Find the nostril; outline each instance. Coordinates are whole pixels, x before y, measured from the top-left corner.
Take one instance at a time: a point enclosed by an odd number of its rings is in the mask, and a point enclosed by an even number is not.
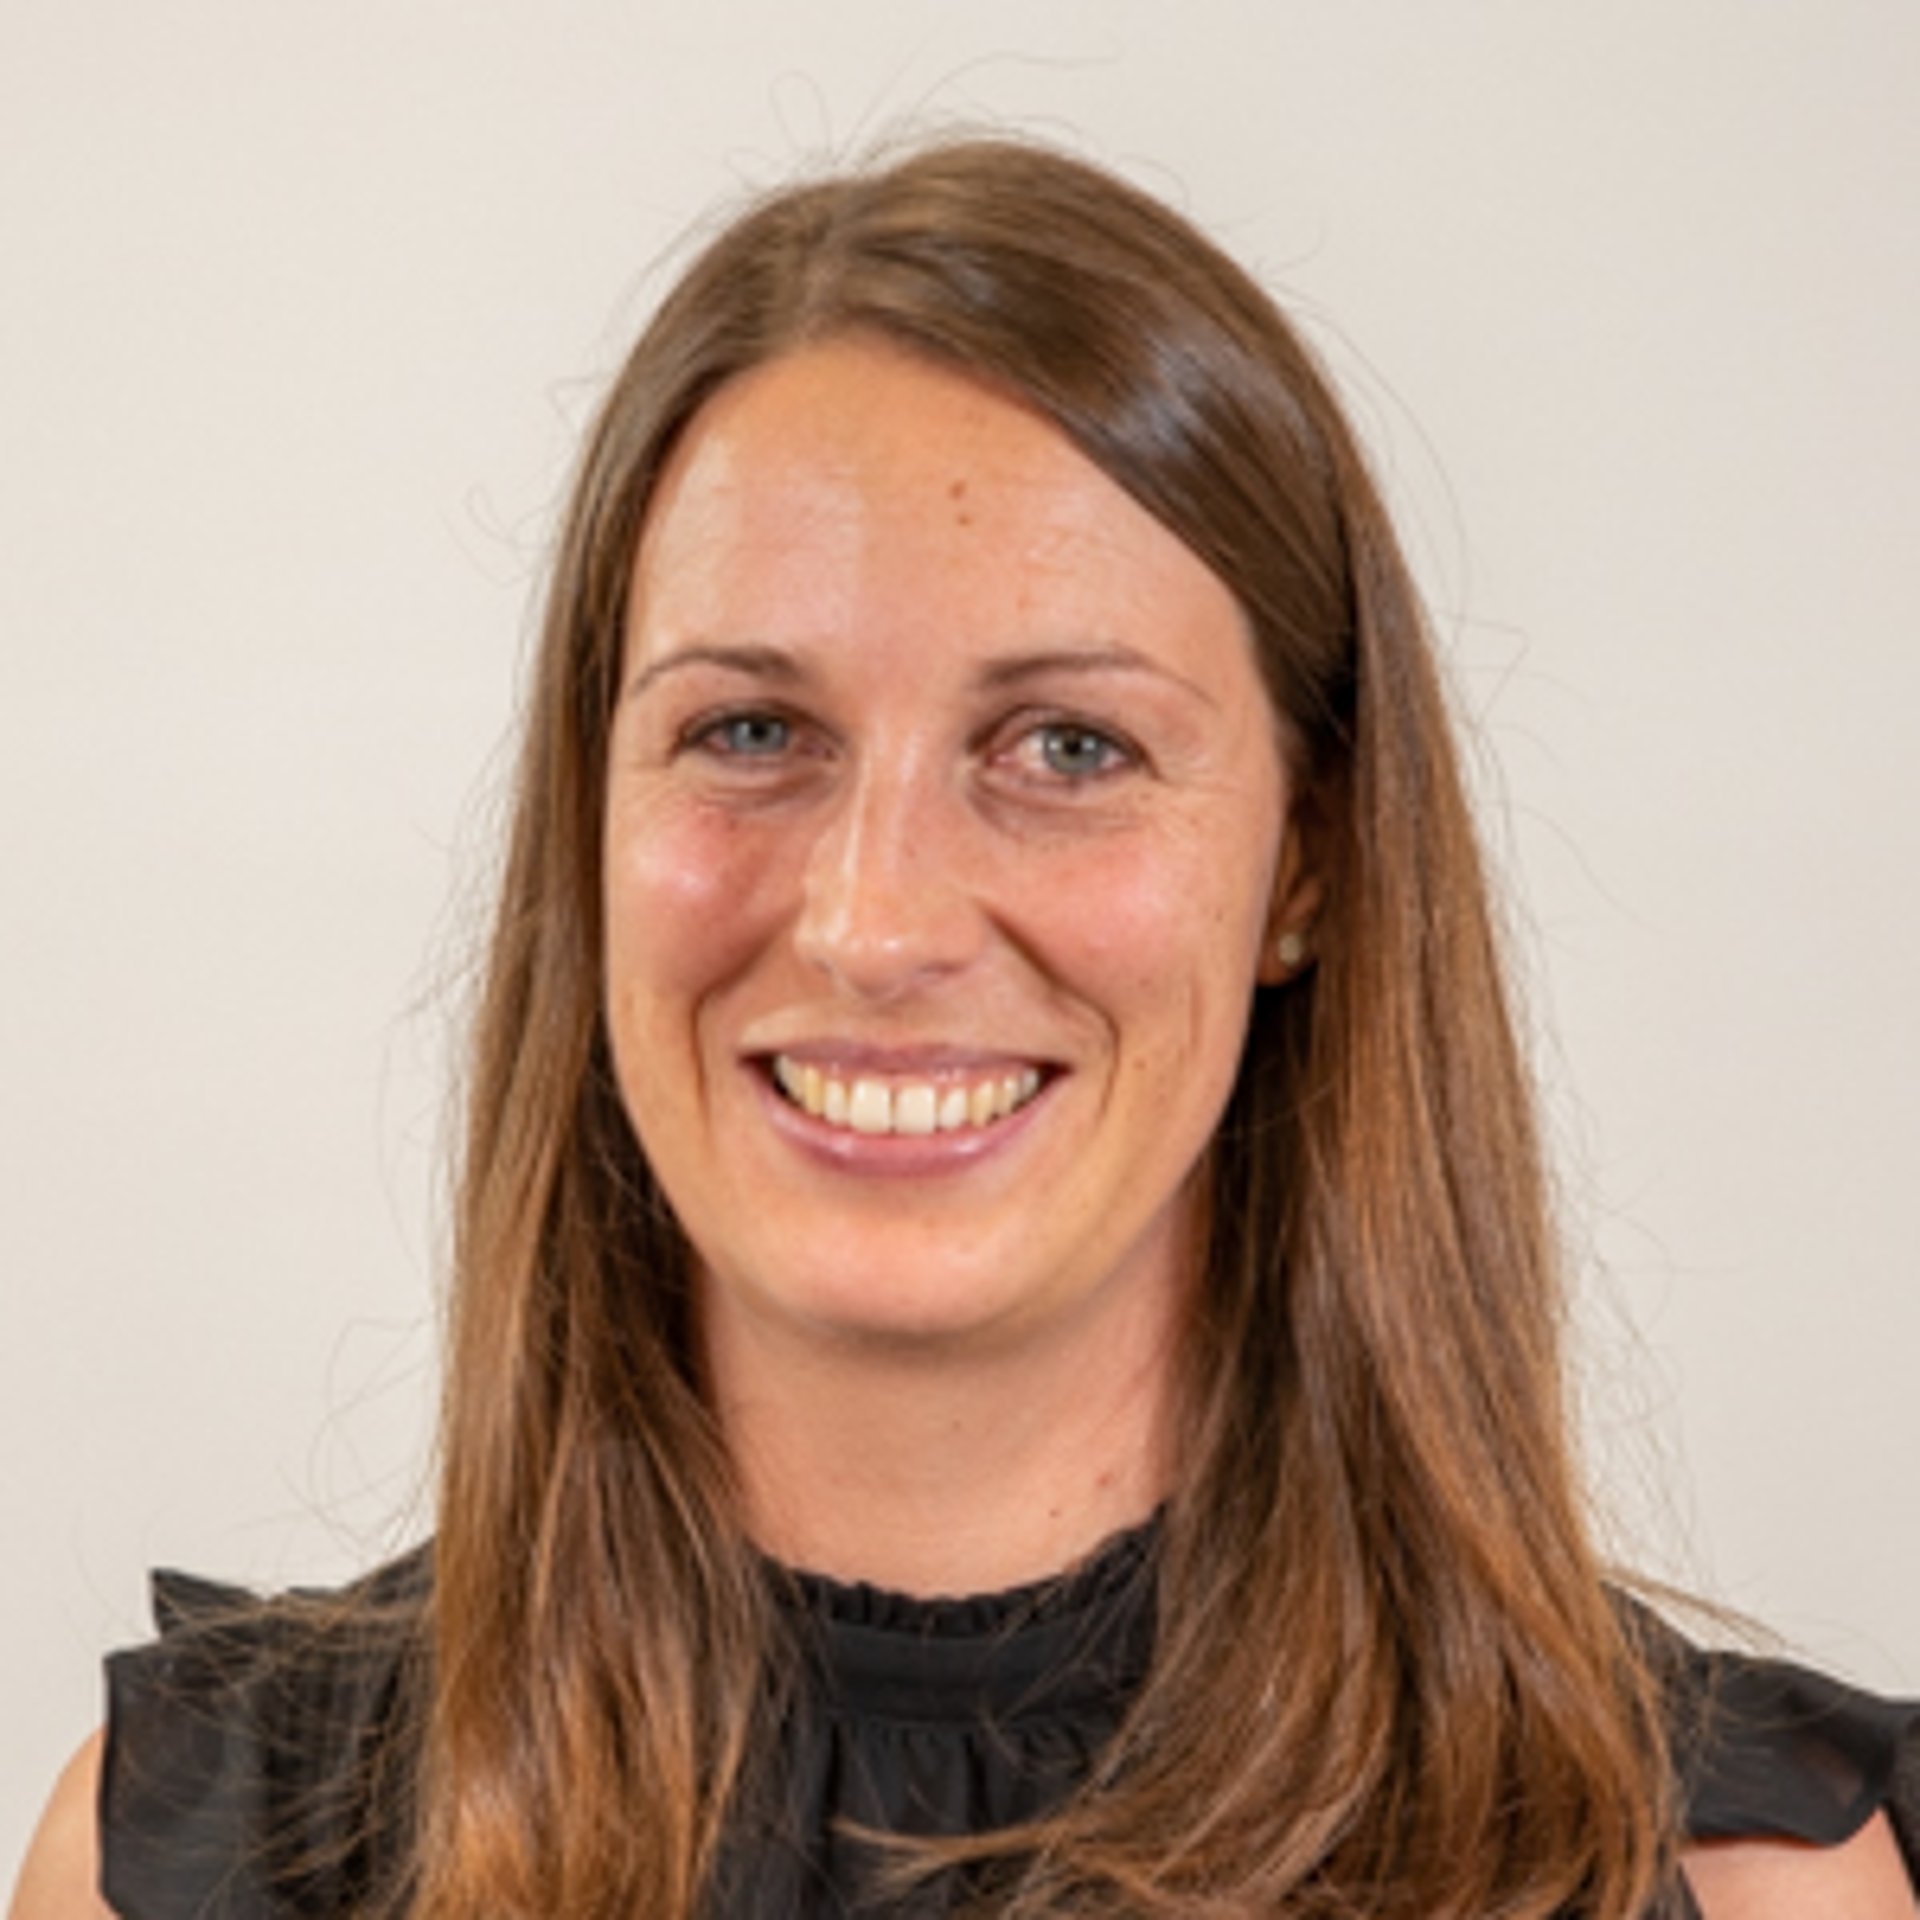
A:
[[[927,835],[913,840],[896,820],[884,836],[858,830],[845,833],[837,846],[819,848],[805,876],[794,942],[801,959],[854,995],[889,999],[928,977],[963,968],[980,950],[986,920],[979,903]]]

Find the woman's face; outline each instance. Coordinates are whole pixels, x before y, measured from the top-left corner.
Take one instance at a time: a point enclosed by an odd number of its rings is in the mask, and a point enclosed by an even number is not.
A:
[[[646,1154],[695,1251],[708,1345],[759,1335],[991,1350],[1116,1312],[1169,1311],[1191,1260],[1195,1172],[1236,1074],[1252,994],[1297,870],[1274,720],[1234,598],[1197,558],[1040,418],[976,383],[876,344],[848,340],[803,349],[735,380],[695,418],[656,492],[637,556],[606,803],[607,1010],[621,1093]]]

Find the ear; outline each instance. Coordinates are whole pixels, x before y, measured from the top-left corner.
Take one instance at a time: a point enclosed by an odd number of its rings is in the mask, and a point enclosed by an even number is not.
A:
[[[1256,978],[1260,985],[1278,985],[1299,973],[1312,959],[1312,927],[1323,899],[1322,879],[1308,853],[1307,838],[1297,813],[1288,821],[1278,860]]]

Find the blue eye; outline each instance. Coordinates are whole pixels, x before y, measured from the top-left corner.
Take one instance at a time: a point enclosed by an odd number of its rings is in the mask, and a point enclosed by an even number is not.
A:
[[[724,756],[746,759],[771,757],[786,752],[792,744],[792,729],[789,722],[779,714],[751,711],[720,717],[699,730],[697,743]]]
[[[1128,759],[1127,751],[1106,733],[1074,722],[1051,722],[1034,729],[1033,738],[1046,771],[1066,780],[1084,780],[1108,773]]]

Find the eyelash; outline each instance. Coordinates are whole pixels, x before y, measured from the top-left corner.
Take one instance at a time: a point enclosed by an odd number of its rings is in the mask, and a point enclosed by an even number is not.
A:
[[[1141,765],[1144,757],[1135,744],[1113,729],[1074,717],[1016,715],[989,733],[988,762],[1010,767],[1022,778],[1072,788],[1089,786]],[[803,722],[773,707],[752,706],[704,714],[687,723],[676,739],[676,751],[696,752],[738,767],[775,766],[788,760],[802,747]],[[1063,769],[1049,757],[1049,749],[1064,743],[1098,750],[1098,766]],[[757,746],[739,737],[750,728],[763,737]],[[763,736],[778,729],[777,744],[768,744]],[[1005,744],[992,743],[996,733]]]
[[[680,748],[703,751],[721,759],[744,762],[776,759],[790,751],[797,728],[793,720],[777,710],[755,707],[725,711],[700,717],[683,730],[677,743]],[[783,731],[782,744],[773,750],[742,745],[725,737],[748,727],[763,729],[778,728]]]
[[[1071,717],[1051,717],[1026,723],[1014,737],[1006,754],[995,756],[1013,761],[1024,758],[1023,750],[1031,746],[1040,763],[1040,776],[1072,786],[1087,786],[1139,765],[1142,756],[1133,744],[1109,728]],[[1092,745],[1099,750],[1100,764],[1094,767],[1063,768],[1050,761],[1048,749],[1064,740],[1081,746]]]

